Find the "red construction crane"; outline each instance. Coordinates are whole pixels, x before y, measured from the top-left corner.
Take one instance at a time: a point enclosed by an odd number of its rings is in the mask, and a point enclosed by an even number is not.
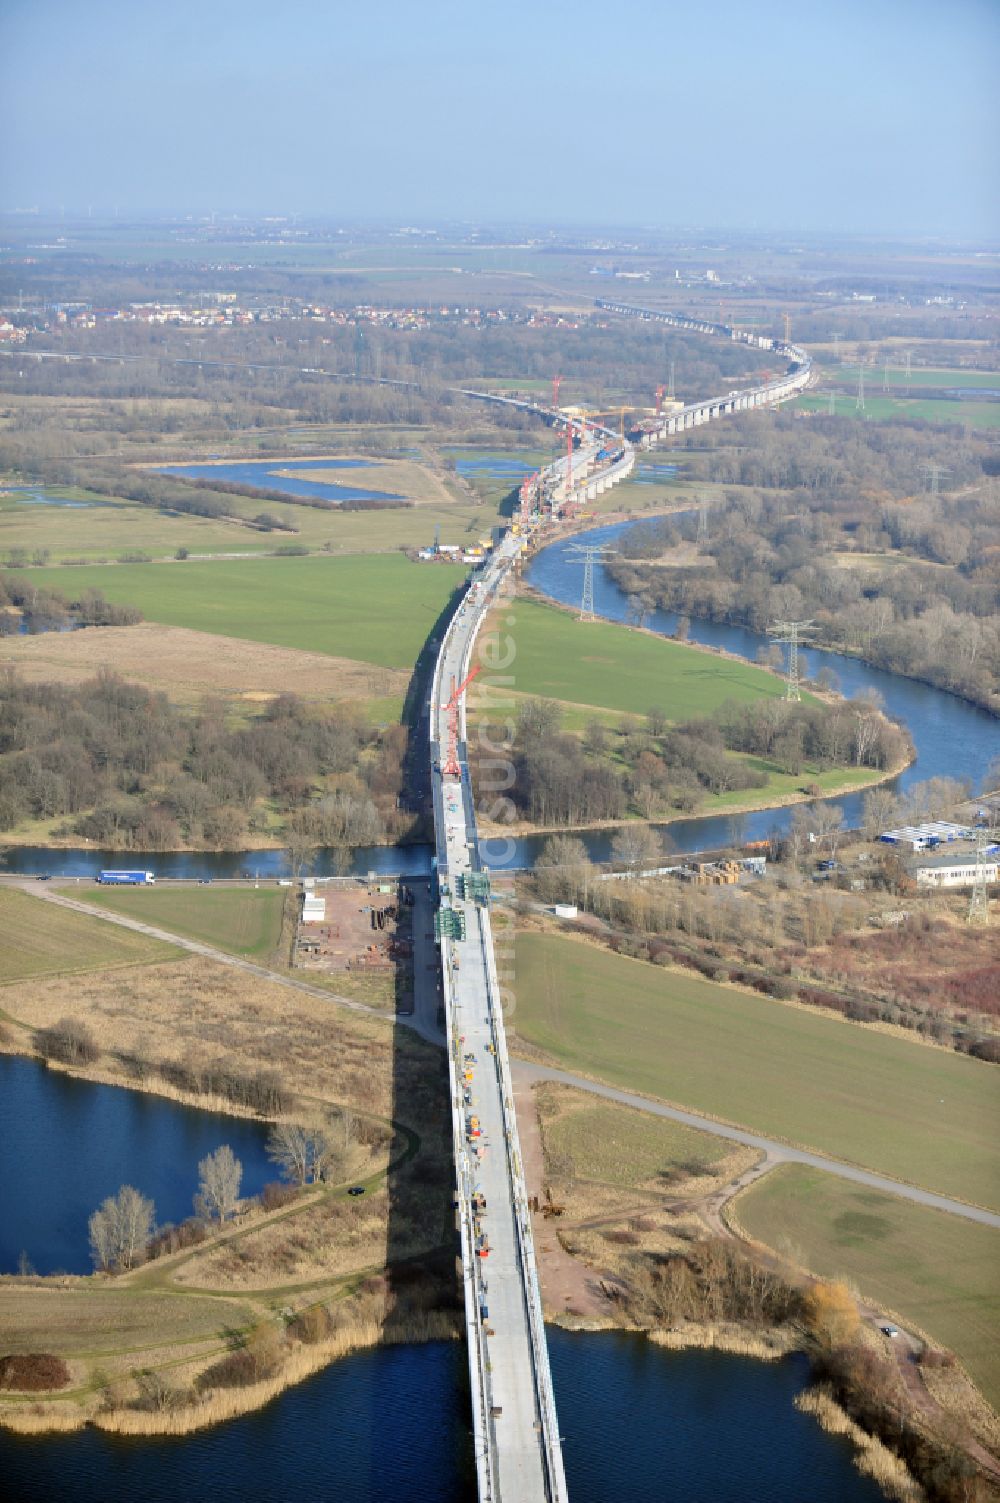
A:
[[[461,769],[458,758],[458,719],[460,699],[467,687],[482,669],[481,665],[476,665],[457,688],[453,676],[451,682],[452,686],[450,697],[443,707],[447,717],[447,735],[448,741],[447,754],[441,768],[442,776],[461,779]]]
[[[559,391],[563,379],[561,375],[557,375],[552,378],[552,402],[553,408],[558,408]]]

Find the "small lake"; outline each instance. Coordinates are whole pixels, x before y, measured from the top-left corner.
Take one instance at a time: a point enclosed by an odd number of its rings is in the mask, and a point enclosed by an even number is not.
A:
[[[68,509],[88,509],[106,504],[98,499],[88,500],[71,499],[56,495],[42,488],[36,487],[18,488],[6,486],[0,494],[0,508],[4,508],[7,502],[12,501],[17,505],[54,507]]]
[[[267,1128],[259,1122],[186,1107],[154,1095],[74,1078],[34,1060],[0,1054],[0,1273],[16,1272],[22,1251],[39,1274],[92,1272],[87,1219],[103,1200],[128,1182],[154,1201],[157,1224],[177,1223],[192,1214],[192,1200],[198,1186],[197,1162],[226,1142],[243,1164],[242,1193],[254,1194],[278,1175],[266,1156]]]
[[[127,1496],[154,1503],[413,1503],[473,1503],[476,1493],[468,1414],[469,1399],[465,1349],[460,1343],[434,1343],[357,1352],[283,1395],[263,1410],[217,1428],[172,1440],[129,1440],[89,1430],[67,1436],[20,1438],[0,1433],[0,1467],[8,1496],[20,1503],[102,1503]],[[791,1403],[808,1379],[804,1358],[769,1364],[707,1352],[666,1352],[635,1336],[615,1333],[580,1334],[549,1328],[548,1337],[571,1503],[669,1503],[885,1503],[878,1488],[854,1470],[846,1443],[827,1436]]]
[[[218,463],[156,466],[156,472],[186,478],[229,483],[247,487],[278,491],[290,497],[317,499],[339,504],[353,500],[404,500],[400,494],[362,488],[355,484],[341,485],[328,481],[312,481],[303,477],[303,472],[313,471],[360,470],[374,468],[374,462],[365,460],[323,459],[302,460],[295,457],[265,461],[239,461]],[[295,476],[281,474],[281,470],[295,470]]]

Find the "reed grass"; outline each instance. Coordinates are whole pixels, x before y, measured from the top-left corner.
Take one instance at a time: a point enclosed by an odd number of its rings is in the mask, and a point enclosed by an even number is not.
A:
[[[138,1436],[178,1436],[224,1422],[265,1406],[285,1390],[309,1378],[329,1364],[358,1350],[373,1346],[455,1339],[460,1335],[457,1319],[444,1312],[427,1312],[414,1314],[387,1327],[372,1318],[339,1330],[325,1340],[313,1345],[292,1347],[285,1354],[278,1371],[259,1382],[242,1388],[209,1390],[201,1401],[161,1411],[115,1408],[98,1412],[91,1421],[95,1426],[109,1433]]]
[[[67,1433],[83,1428],[90,1418],[84,1410],[73,1410],[40,1404],[33,1404],[28,1408],[6,1413],[0,1408],[0,1428],[17,1434],[30,1435],[51,1432],[62,1432]]]
[[[777,1360],[799,1347],[795,1333],[789,1329],[771,1328],[758,1332],[732,1325],[708,1323],[646,1332],[651,1342],[671,1350],[700,1349],[712,1350],[764,1360]]]
[[[847,1438],[855,1449],[854,1461],[859,1471],[873,1479],[886,1495],[903,1503],[925,1503],[926,1494],[900,1459],[879,1440],[859,1427],[836,1401],[823,1384],[798,1394],[794,1402],[799,1410],[814,1417],[826,1433]]]

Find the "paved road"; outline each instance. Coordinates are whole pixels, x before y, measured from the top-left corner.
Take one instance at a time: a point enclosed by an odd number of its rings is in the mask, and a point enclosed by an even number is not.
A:
[[[70,898],[47,886],[26,882],[20,884],[26,892],[42,900],[119,926],[171,944],[176,947],[352,1010],[391,1022],[393,1014],[366,1005],[332,992],[326,989],[275,971],[211,946],[123,915]]]
[[[771,1139],[720,1123],[712,1119],[567,1072],[518,1059],[511,1059],[511,1069],[515,1081],[534,1083],[544,1081],[558,1082],[652,1114],[670,1119],[705,1132],[761,1150],[774,1162],[801,1163],[879,1191],[907,1199],[924,1206],[956,1215],[1000,1230],[1000,1215],[916,1187],[819,1154],[795,1148]]]
[[[567,1072],[511,1058],[511,1071],[516,1082],[556,1081],[766,1152],[773,1162],[802,1163],[856,1183],[983,1224],[1000,1230],[1000,1215],[839,1161],[736,1128],[706,1117]],[[50,888],[27,882],[18,885],[42,900],[127,928],[262,978],[384,1021],[391,1021],[391,1015],[335,993],[160,928],[67,897]],[[430,949],[415,945],[415,993],[418,1009],[413,1017],[398,1020],[438,1046],[444,1043],[437,1021],[437,993],[417,979],[417,965],[426,965]]]

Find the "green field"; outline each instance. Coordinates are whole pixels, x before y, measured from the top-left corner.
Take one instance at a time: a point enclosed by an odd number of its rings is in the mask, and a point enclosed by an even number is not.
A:
[[[670,972],[568,939],[529,933],[517,937],[516,1033],[569,1068],[851,1162],[950,1196],[1000,1209],[997,1074],[990,1064],[871,1031],[679,972]]]
[[[87,900],[108,909],[242,956],[265,961],[273,955],[280,934],[284,892],[272,889],[199,888],[103,888],[89,895]]]
[[[0,559],[14,549],[48,549],[53,560],[84,558],[114,562],[125,552],[144,551],[156,558],[172,557],[181,546],[194,555],[268,554],[289,541],[339,554],[396,552],[401,547],[420,548],[432,543],[438,526],[443,540],[461,544],[487,534],[496,519],[495,507],[468,500],[451,504],[433,501],[413,507],[378,511],[333,511],[236,496],[230,498],[234,515],[251,517],[264,509],[296,529],[295,536],[262,532],[230,522],[187,514],[173,514],[119,499],[89,496],[83,491],[51,486],[51,495],[90,502],[81,508],[20,503],[13,497],[0,498]],[[294,470],[293,456],[283,467]]]
[[[857,412],[853,392],[838,390],[835,411],[837,416],[851,416],[878,421],[896,418],[920,419],[936,423],[948,422],[986,428],[1000,428],[1000,402],[989,401],[900,398],[882,394],[870,395],[866,389],[864,412]],[[810,392],[797,399],[793,406],[800,410],[828,413],[829,409],[828,395]]]
[[[582,1093],[574,1093],[575,1100],[564,1106],[561,1101],[559,1115],[550,1121],[543,1114],[545,1147],[549,1153],[572,1165],[573,1176],[620,1188],[636,1188],[655,1180],[673,1167],[683,1164],[691,1173],[697,1169],[709,1172],[730,1154],[732,1146],[724,1140],[626,1106],[590,1100]]]
[[[511,632],[515,648],[514,662],[508,670],[517,693],[536,695],[643,716],[653,706],[660,706],[673,722],[712,712],[727,700],[746,702],[762,697],[783,697],[784,685],[780,679],[753,666],[613,623],[578,621],[573,614],[534,601],[518,600]]]
[[[913,1322],[944,1347],[955,1351],[992,1405],[1000,1400],[1000,1231],[842,1181],[805,1165],[780,1166],[740,1195],[737,1205],[738,1220],[750,1235],[780,1252],[786,1252],[823,1277],[843,1277],[856,1284],[863,1295],[894,1312],[903,1322]]]
[[[59,907],[10,887],[0,889],[0,983],[159,961],[178,957],[180,952],[171,945]]]
[[[249,640],[316,651],[399,669],[411,667],[454,589],[465,579],[465,570],[449,566],[412,563],[399,555],[340,559],[324,557],[282,558],[76,568],[31,570],[31,580],[62,590],[100,589],[112,602],[136,605],[148,620]]]
[[[890,389],[905,392],[913,388],[977,389],[1000,390],[1000,372],[963,369],[913,367],[908,381],[904,366],[891,364],[887,372]],[[855,363],[840,367],[820,366],[826,382],[856,388],[859,367]],[[864,366],[866,390],[881,392],[885,376],[883,363]]]

